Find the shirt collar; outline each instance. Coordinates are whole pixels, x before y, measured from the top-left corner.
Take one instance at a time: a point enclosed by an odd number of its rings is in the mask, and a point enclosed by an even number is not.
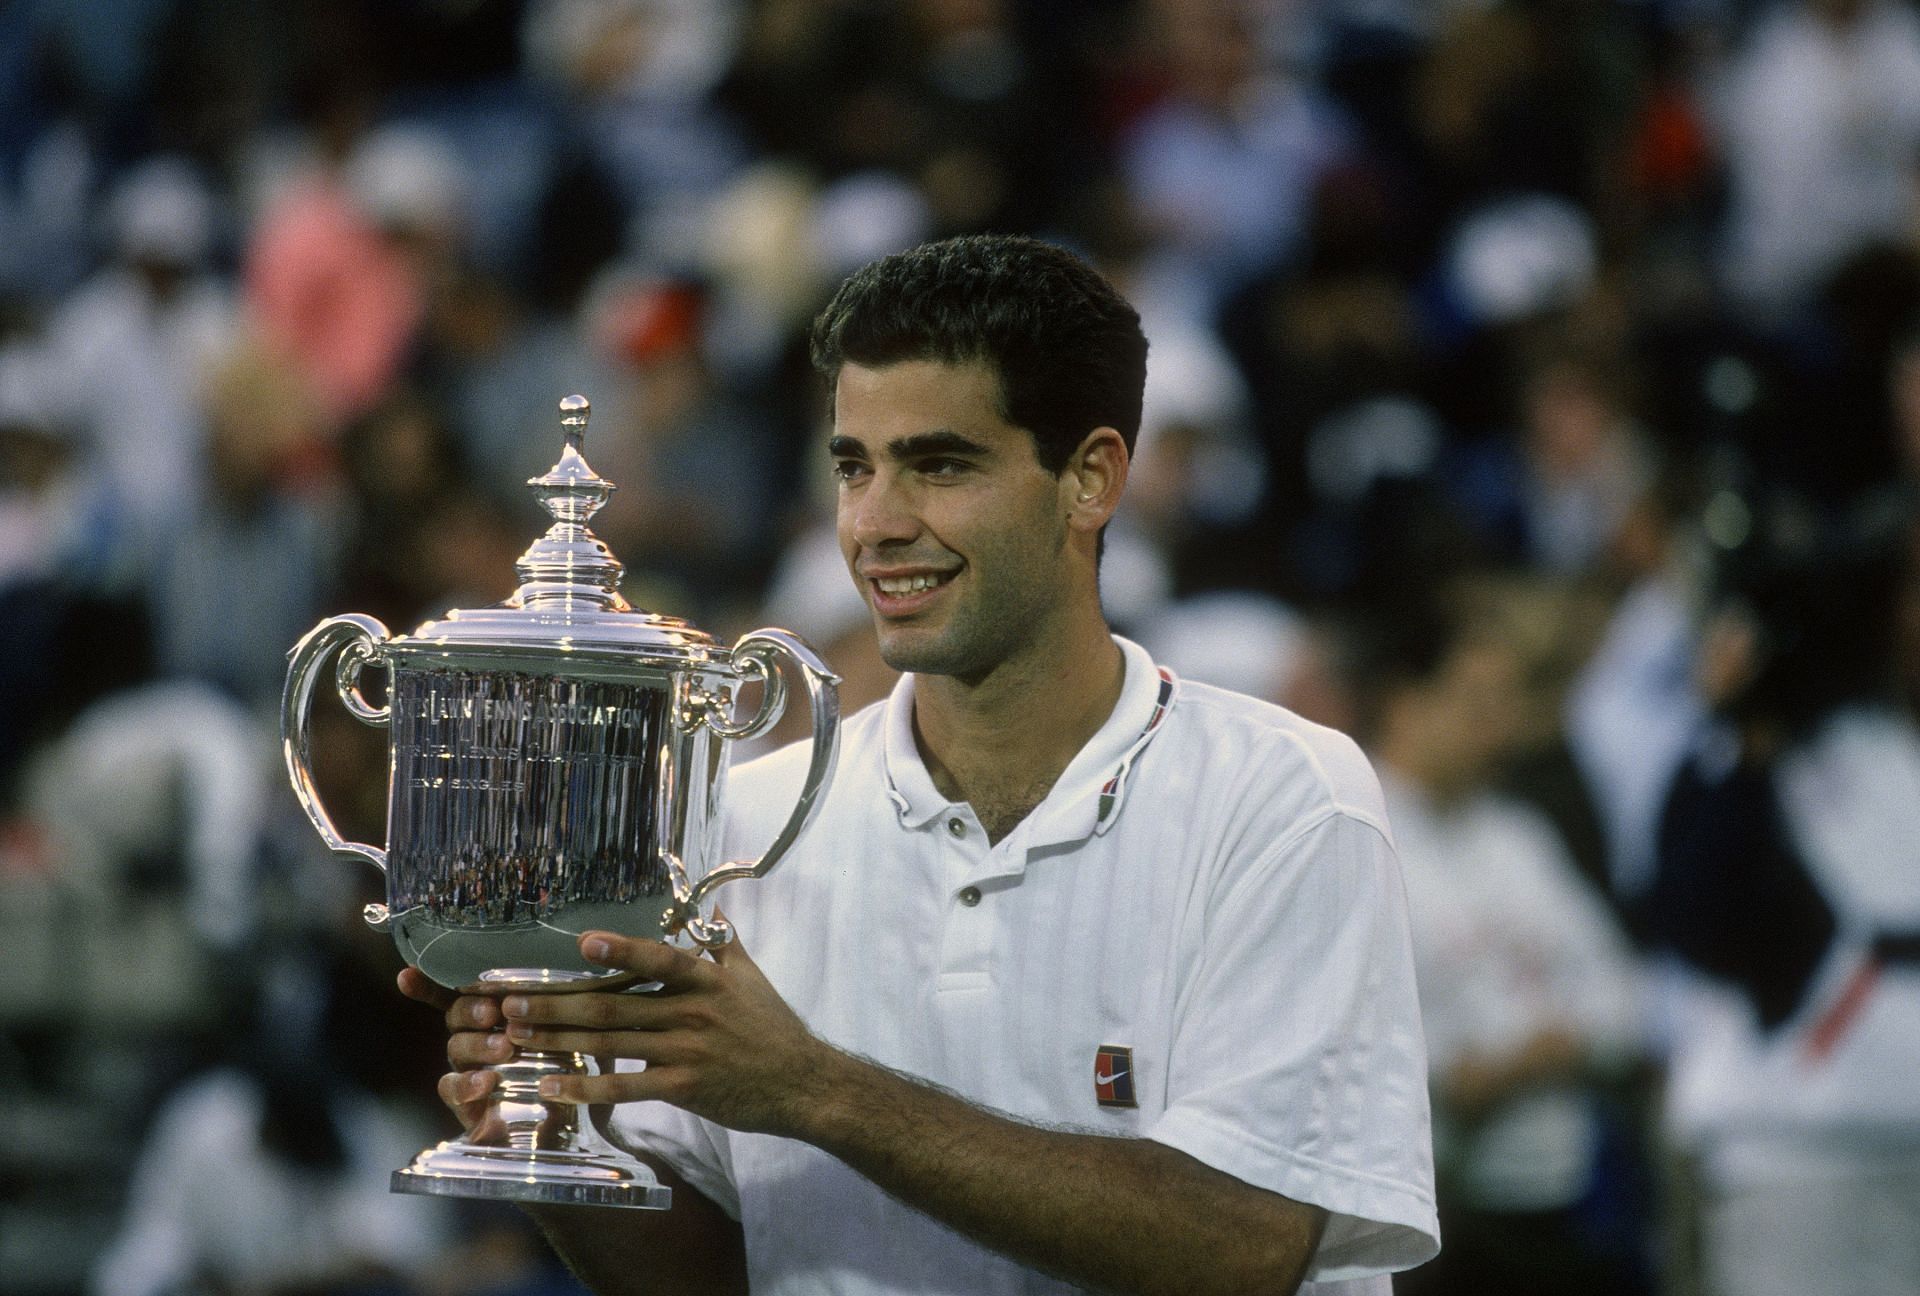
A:
[[[1124,674],[1121,694],[1108,718],[1071,761],[1043,802],[1016,831],[1028,849],[1080,840],[1111,827],[1124,802],[1133,764],[1178,698],[1178,681],[1171,671],[1156,666],[1145,649],[1117,635],[1113,639],[1123,652]],[[918,829],[933,821],[953,805],[935,788],[913,736],[914,675],[907,674],[896,685],[886,705],[884,750],[888,789],[903,826]]]

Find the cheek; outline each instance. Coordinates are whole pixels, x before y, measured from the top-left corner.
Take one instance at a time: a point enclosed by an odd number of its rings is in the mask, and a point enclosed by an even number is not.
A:
[[[850,570],[859,550],[859,545],[854,536],[854,524],[853,517],[843,495],[837,506],[835,522],[835,533],[837,546],[842,559]]]

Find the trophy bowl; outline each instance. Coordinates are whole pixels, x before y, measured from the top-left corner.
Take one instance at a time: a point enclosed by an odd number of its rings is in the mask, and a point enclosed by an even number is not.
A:
[[[366,906],[366,921],[390,933],[403,957],[442,987],[493,995],[629,989],[633,977],[585,962],[577,938],[588,929],[719,946],[731,937],[724,921],[702,910],[717,885],[766,874],[803,831],[830,784],[838,743],[838,679],[800,638],[778,628],[752,631],[727,648],[682,620],[632,609],[617,591],[622,566],[586,525],[614,488],[588,466],[581,451],[590,407],[575,395],[560,402],[566,444],[556,466],[528,483],[555,521],[515,564],[522,583],[510,598],[486,609],[457,610],[397,637],[375,618],[352,613],[323,620],[292,649],[282,708],[282,751],[296,798],[333,854],[374,864],[386,875],[386,903]],[[519,1049],[499,1070],[488,1116],[471,1133],[428,1150],[392,1178],[394,1192],[663,1209],[671,1197],[646,1166],[579,1121],[576,1108],[539,1099],[541,1078],[587,1070],[580,1055]],[[784,661],[805,684],[812,714],[812,758],[785,827],[758,859],[720,862],[721,802],[731,742],[761,734],[779,718],[788,700]],[[330,660],[337,694],[354,717],[390,730],[387,845],[345,841],[321,802],[309,763],[311,698]],[[360,684],[369,666],[388,673],[385,704],[370,703]],[[762,693],[753,714],[736,720],[735,701],[744,686],[758,683]]]

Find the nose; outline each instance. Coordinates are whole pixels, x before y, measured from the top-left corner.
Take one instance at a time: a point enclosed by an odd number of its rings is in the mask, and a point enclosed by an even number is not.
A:
[[[840,501],[843,528],[860,547],[870,549],[912,542],[919,535],[919,520],[908,495],[890,473],[882,471],[875,474],[858,490],[843,494]]]

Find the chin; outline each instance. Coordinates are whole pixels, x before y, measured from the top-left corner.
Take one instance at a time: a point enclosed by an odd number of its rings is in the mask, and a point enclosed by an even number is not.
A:
[[[966,673],[972,663],[964,649],[936,632],[919,632],[897,628],[891,631],[883,627],[879,629],[878,640],[881,658],[890,668],[901,672],[937,675],[956,675]]]
[[[880,655],[886,665],[896,671],[907,673],[935,674],[946,673],[941,667],[945,655],[938,651],[937,646],[884,636],[880,639]]]

